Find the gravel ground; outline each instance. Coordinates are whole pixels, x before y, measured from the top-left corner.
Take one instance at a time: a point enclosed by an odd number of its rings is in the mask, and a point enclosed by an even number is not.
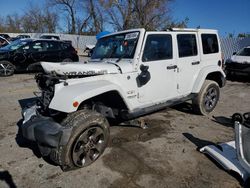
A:
[[[193,114],[189,103],[182,104],[173,108],[169,108],[145,117],[145,119],[150,128],[144,130],[136,127],[129,127],[115,126],[111,127],[111,136],[109,145],[102,157],[88,167],[74,171],[64,172],[57,166],[52,165],[42,159],[35,144],[26,141],[18,134],[18,128],[17,123],[21,118],[21,109],[20,104],[24,104],[25,100],[33,97],[33,91],[37,90],[36,84],[33,78],[35,75],[23,74],[19,74],[6,78],[0,78],[0,173],[0,187],[23,187],[27,188],[40,187],[48,188],[53,187],[142,187],[197,187],[201,188],[218,187],[223,187],[232,188],[241,186],[237,180],[216,165],[204,155],[196,151],[196,148],[205,144],[210,143],[225,142],[233,139],[233,128],[230,122],[230,116],[236,112],[245,112],[250,111],[249,107],[250,101],[250,86],[249,82],[228,81],[226,86],[221,91],[221,100],[213,113],[206,117]]]

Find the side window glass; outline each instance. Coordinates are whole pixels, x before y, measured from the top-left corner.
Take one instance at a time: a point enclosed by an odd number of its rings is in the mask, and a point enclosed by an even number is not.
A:
[[[179,53],[179,57],[183,57],[196,56],[197,54],[197,49],[196,36],[193,34],[180,34],[178,35],[177,36],[178,47]]]
[[[18,49],[19,52],[29,52],[30,48],[30,46],[28,45],[27,45],[23,46],[23,47]]]
[[[32,45],[32,51],[35,52],[42,52],[47,51],[48,45],[48,43],[46,42],[34,42]]]
[[[218,41],[216,34],[202,34],[201,37],[202,39],[203,53],[204,54],[218,53],[219,52]]]
[[[55,51],[60,50],[60,47],[58,43],[56,42],[49,42],[48,45],[48,51]]]
[[[66,49],[70,47],[70,44],[64,43],[61,44],[62,48],[62,49]]]
[[[167,34],[152,34],[147,36],[146,44],[145,45],[142,60],[144,62],[149,61],[164,60],[168,59],[172,59],[172,36]]]
[[[42,47],[41,42],[34,42],[32,45],[32,50],[33,52],[37,52],[42,51]]]

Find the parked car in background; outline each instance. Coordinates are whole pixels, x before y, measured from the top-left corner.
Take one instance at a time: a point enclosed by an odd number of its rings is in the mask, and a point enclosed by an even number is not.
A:
[[[20,39],[25,38],[31,38],[30,35],[25,34],[21,34],[16,37]]]
[[[86,55],[89,57],[91,57],[95,48],[95,45],[86,45],[84,52],[88,54]]]
[[[43,39],[49,39],[60,40],[60,37],[56,35],[41,35],[40,38]]]
[[[43,39],[59,40],[63,41],[64,42],[68,43],[72,45],[72,41],[70,40],[61,40],[59,36],[55,35],[41,35],[40,38]]]
[[[233,53],[233,55],[231,58],[226,61],[225,66],[225,71],[228,77],[229,77],[235,74],[241,74],[250,76],[250,46],[246,47],[245,47],[238,52]]]
[[[79,61],[79,56],[78,58],[77,52],[72,46],[71,44],[61,41],[41,39],[21,39],[17,40],[2,48],[0,48],[0,76],[9,76],[13,75],[15,71],[25,71],[29,70],[36,71],[41,67],[39,62],[43,61],[54,62],[75,62]]]
[[[10,42],[6,39],[0,36],[0,48],[5,46],[9,44]]]
[[[25,34],[21,34],[19,35],[15,36],[17,37],[13,37],[12,36],[11,41],[14,41],[20,39],[31,38],[30,35]]]
[[[0,33],[0,36],[4,38],[9,41],[10,41],[11,38],[8,34]]]

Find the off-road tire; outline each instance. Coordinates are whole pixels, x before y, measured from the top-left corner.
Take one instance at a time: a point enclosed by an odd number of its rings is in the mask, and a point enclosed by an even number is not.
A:
[[[205,80],[205,81],[198,95],[192,100],[192,104],[193,110],[196,114],[204,115],[208,115],[209,113],[213,111],[216,106],[218,101],[219,101],[220,93],[219,85],[215,81],[209,80]]]
[[[68,115],[64,120],[61,125],[67,127],[72,127],[72,130],[71,135],[68,142],[65,146],[60,146],[58,149],[51,152],[50,157],[54,162],[60,165],[63,171],[66,171],[75,169],[87,166],[91,164],[95,161],[101,156],[105,149],[108,143],[109,135],[109,124],[106,118],[99,113],[96,112],[91,110],[84,109],[73,113]],[[99,152],[98,153],[97,157],[94,158],[93,161],[88,164],[84,165],[79,165],[74,158],[74,150],[78,143],[78,141],[86,132],[91,131],[95,129],[99,129],[97,130],[102,131],[102,137],[103,141]],[[83,145],[80,147],[86,147],[89,142],[86,144],[80,143]],[[91,150],[90,148],[89,153]]]
[[[15,67],[11,62],[7,61],[0,61],[0,77],[4,77],[11,76],[14,74],[15,68]]]

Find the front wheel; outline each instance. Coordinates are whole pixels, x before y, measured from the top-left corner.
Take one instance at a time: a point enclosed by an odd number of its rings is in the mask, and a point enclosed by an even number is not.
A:
[[[88,110],[83,110],[70,114],[62,123],[62,125],[68,127],[73,127],[72,132],[70,138],[68,142],[65,146],[61,146],[58,150],[58,156],[55,162],[61,166],[63,170],[70,170],[78,168],[85,167],[91,164],[99,158],[104,151],[108,143],[109,135],[109,124],[105,117],[98,113],[94,111]]]
[[[219,86],[218,85],[215,81],[209,80],[205,80],[205,81],[197,97],[196,97],[192,100],[192,104],[194,112],[198,114],[204,115],[208,115],[209,113],[213,111],[217,104],[219,100],[220,94]]]
[[[11,63],[7,61],[0,61],[0,76],[3,77],[11,76],[13,75],[15,70],[15,66]]]

